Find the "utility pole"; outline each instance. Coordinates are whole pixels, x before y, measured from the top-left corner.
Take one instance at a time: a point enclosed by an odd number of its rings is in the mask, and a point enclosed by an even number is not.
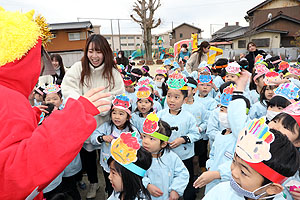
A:
[[[110,19],[111,23],[111,27],[112,41],[112,49],[114,52],[114,38],[113,40],[114,37],[113,32],[113,28],[112,19]]]
[[[119,39],[119,48],[121,51],[121,39],[120,36],[121,38],[120,33],[120,26],[119,19],[117,19],[118,23]]]

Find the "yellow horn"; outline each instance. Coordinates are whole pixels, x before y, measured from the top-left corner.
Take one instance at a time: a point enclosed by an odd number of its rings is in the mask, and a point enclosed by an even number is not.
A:
[[[28,12],[24,15],[30,20],[33,20],[33,16],[35,12],[36,11],[32,10]]]

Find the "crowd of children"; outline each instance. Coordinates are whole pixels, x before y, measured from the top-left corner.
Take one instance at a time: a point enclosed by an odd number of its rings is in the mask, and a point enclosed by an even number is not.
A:
[[[211,66],[204,61],[200,63],[197,70],[189,74],[185,68],[185,62],[165,60],[163,66],[156,69],[153,78],[149,73],[151,69],[145,65],[140,68],[119,66],[119,70],[124,80],[125,93],[114,97],[110,111],[110,120],[100,125],[93,133],[90,138],[95,149],[99,149],[99,160],[103,171],[108,199],[180,199],[195,199],[198,189],[205,187],[204,199],[300,199],[299,155],[300,139],[300,103],[299,99],[300,85],[300,63],[290,64],[277,57],[268,58],[258,55],[255,60],[253,71],[249,71],[247,60],[243,59],[237,61],[220,58]],[[69,165],[44,191],[45,198],[50,199],[61,193],[67,193],[74,199],[81,199],[76,183],[82,183],[79,173],[82,168],[79,154]],[[54,110],[60,110],[64,107],[62,94],[59,86],[54,84],[40,85],[35,88],[34,93],[35,103],[43,112],[40,123]]]

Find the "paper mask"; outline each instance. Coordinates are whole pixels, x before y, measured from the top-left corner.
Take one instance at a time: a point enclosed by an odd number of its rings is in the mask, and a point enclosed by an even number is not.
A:
[[[263,62],[264,59],[262,55],[258,54],[255,58],[255,63],[254,61],[255,65],[262,63],[260,62]]]
[[[159,67],[161,68],[156,69],[156,74],[160,74],[164,75],[167,74],[167,70],[163,67]]]
[[[289,100],[291,100],[298,99],[299,97],[299,93],[300,89],[294,84],[291,82],[292,83],[288,83],[280,84],[274,91],[275,95],[283,96],[284,97]]]
[[[144,86],[153,87],[154,83],[152,79],[148,77],[141,77],[143,78],[139,79],[138,84],[139,87],[142,87],[144,84]]]
[[[167,83],[169,88],[174,89],[185,89],[185,85],[187,81],[185,76],[184,76],[180,73],[179,73],[176,71],[174,72],[170,75],[168,80]]]
[[[130,105],[130,99],[124,94],[116,96],[114,100],[112,102],[113,106],[118,108],[126,110],[129,109]]]
[[[44,91],[45,94],[56,93],[60,91],[60,89],[59,85],[54,84],[50,84],[48,85],[47,85]]]
[[[153,112],[149,114],[148,114],[145,121],[144,122],[143,127],[143,131],[145,134],[149,134],[151,136],[159,139],[163,141],[168,141],[169,139],[169,137],[160,133],[157,132],[158,128],[159,130],[158,123],[159,119],[156,114],[157,113]]]
[[[293,116],[293,115],[300,116],[300,101],[293,103],[289,105],[289,106],[284,109],[283,110],[282,112],[286,113]]]
[[[228,106],[230,101],[232,100],[232,95],[234,90],[234,86],[235,85],[231,84],[230,85],[226,87],[223,91],[223,92],[220,97],[220,101],[221,105],[226,107]]]

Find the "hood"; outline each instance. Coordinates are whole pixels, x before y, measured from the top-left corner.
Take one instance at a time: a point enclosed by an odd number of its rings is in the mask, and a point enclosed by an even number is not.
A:
[[[0,67],[0,84],[6,87],[21,93],[27,98],[28,98],[30,94],[37,82],[40,74],[41,68],[41,40],[39,39],[37,44],[29,50],[27,54],[20,59],[13,62],[8,63]]]

